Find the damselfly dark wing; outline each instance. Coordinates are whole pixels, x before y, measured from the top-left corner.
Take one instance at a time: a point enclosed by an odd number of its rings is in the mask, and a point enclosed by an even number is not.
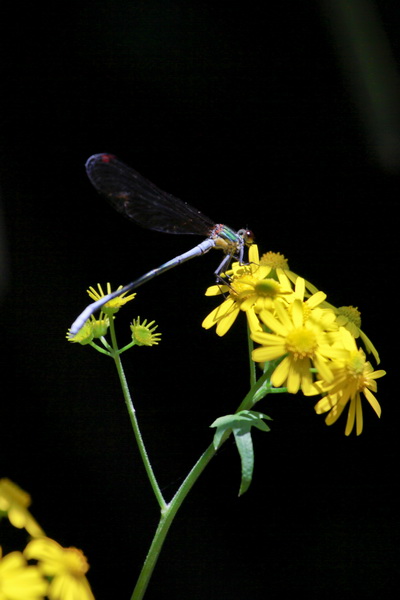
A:
[[[161,190],[133,169],[129,167],[110,154],[97,154],[90,157],[86,164],[87,175],[95,188],[99,193],[107,198],[118,212],[131,219],[141,226],[150,229],[168,233],[193,234],[208,236],[214,227],[214,223],[199,211],[170,194]]]

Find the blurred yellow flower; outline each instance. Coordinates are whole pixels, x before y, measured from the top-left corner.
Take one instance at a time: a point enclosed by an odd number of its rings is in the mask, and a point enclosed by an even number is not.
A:
[[[3,557],[0,547],[0,600],[39,600],[45,597],[47,593],[48,585],[47,581],[45,580],[36,566],[28,566],[26,561],[22,553],[16,551],[8,554]]]
[[[14,527],[20,528],[24,528],[31,536],[36,537],[45,535],[42,529],[27,509],[31,503],[31,496],[6,477],[0,480],[0,511],[7,513],[9,520]]]
[[[74,547],[64,548],[52,539],[43,537],[33,540],[28,544],[23,553],[27,559],[36,559],[38,563],[37,567],[45,576],[51,579],[48,592],[48,597],[52,600],[70,600],[74,599],[85,600],[94,600],[94,597],[85,575],[89,568],[87,560],[83,553]]]

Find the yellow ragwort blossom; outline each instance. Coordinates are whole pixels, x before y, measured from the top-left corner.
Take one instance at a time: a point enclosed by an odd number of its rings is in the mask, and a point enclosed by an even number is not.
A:
[[[326,294],[321,291],[317,291],[311,295],[306,294],[306,282],[302,277],[297,277],[292,295],[284,298],[287,300],[287,309],[290,315],[293,307],[293,302],[296,298],[303,303],[303,322],[308,320],[316,322],[321,330],[328,331],[334,331],[339,330],[335,320],[335,315],[333,311],[329,309],[324,309],[320,307],[324,302],[326,298]],[[265,322],[263,311],[260,311],[260,318]],[[285,276],[278,268],[278,275]]]
[[[90,344],[94,339],[99,338],[106,335],[109,325],[109,318],[102,311],[97,319],[93,314],[90,317],[75,335],[72,335],[69,329],[66,335],[67,340],[74,343],[79,343],[82,345]]]
[[[269,266],[273,269],[289,270],[288,261],[283,254],[269,251],[262,255],[259,261],[260,265],[265,265]]]
[[[47,581],[45,580],[36,566],[29,566],[21,552],[16,551],[8,554],[2,557],[2,552],[0,547],[0,600],[39,600],[45,597],[47,593],[48,585]]]
[[[229,284],[222,284],[209,287],[206,292],[207,296],[223,294],[229,294],[221,305],[217,307],[204,319],[202,326],[207,329],[216,325],[216,333],[221,336],[227,332],[235,321],[240,311],[245,311],[251,332],[263,330],[256,314],[263,310],[272,310],[277,299],[293,293],[288,279],[283,274],[277,279],[268,277],[272,270],[271,266],[265,265],[259,266],[258,247],[254,244],[249,248],[249,264],[243,265],[237,262],[233,263],[231,271],[225,274],[229,277]]]
[[[94,339],[97,339],[106,335],[109,325],[110,321],[108,316],[101,310],[99,317],[97,318],[91,315],[90,320]]]
[[[372,353],[378,365],[380,362],[379,354],[371,341],[361,329],[361,313],[357,307],[349,306],[342,306],[338,308],[326,303],[336,314],[336,321],[338,325],[346,328],[356,340],[359,336],[363,342],[367,352]]]
[[[24,528],[31,536],[36,537],[45,535],[42,529],[27,509],[31,503],[31,496],[6,477],[0,480],[0,511],[4,511],[7,515],[12,525],[18,528]]]
[[[352,335],[348,330],[340,328],[341,341],[332,347],[331,356],[334,362],[332,367],[333,379],[329,382],[320,380],[314,384],[319,393],[327,394],[314,406],[317,414],[329,412],[325,420],[327,426],[335,423],[345,409],[346,405],[350,403],[345,431],[345,435],[350,435],[356,423],[356,434],[360,435],[363,428],[363,419],[361,394],[363,394],[377,415],[381,416],[381,408],[374,394],[377,390],[376,380],[386,374],[383,370],[374,371],[372,365],[367,361],[364,351],[358,348]]]
[[[289,266],[288,261],[285,256],[279,253],[271,252],[267,252],[262,255],[260,259],[260,265],[269,265],[278,272],[278,270],[282,271],[293,284],[295,284],[300,276],[290,270]],[[306,280],[304,280],[307,293],[315,294],[318,290],[313,284]]]
[[[377,363],[380,363],[379,355],[375,347],[372,342],[368,337],[361,329],[361,314],[357,307],[349,306],[342,306],[338,308],[325,301],[322,305],[323,308],[329,308],[335,313],[336,317],[337,326],[343,326],[350,331],[354,338],[360,337],[364,344],[367,352],[372,353]],[[274,265],[275,270],[282,269],[292,283],[296,284],[300,277],[296,274],[290,271],[288,263],[284,256],[277,253],[269,252],[261,256],[260,265],[265,264]],[[306,296],[322,293],[314,285],[308,281],[304,280],[305,284]]]
[[[28,544],[23,553],[27,559],[34,559],[38,561],[38,569],[47,577],[51,579],[48,592],[48,596],[50,600],[69,600],[73,599],[86,600],[94,600],[94,597],[85,575],[89,568],[87,560],[83,553],[74,547],[64,548],[52,539],[43,537],[33,540]]]
[[[158,345],[161,337],[161,333],[156,332],[157,326],[154,321],[147,323],[147,318],[140,324],[140,317],[136,318],[138,319],[134,319],[130,327],[132,334],[132,338],[137,346],[147,346]]]
[[[110,315],[115,313],[124,305],[131,300],[135,299],[136,293],[131,294],[128,296],[124,295],[128,292],[124,292],[121,296],[114,298],[103,305],[102,310],[105,314]],[[111,289],[111,285],[108,281],[107,286],[107,290],[105,294],[100,284],[98,282],[98,292],[95,288],[91,287],[87,290],[88,295],[96,302],[113,291]],[[117,289],[118,290],[124,288],[121,284]]]
[[[332,380],[332,374],[327,357],[331,344],[335,341],[336,331],[325,330],[326,312],[315,308],[310,314],[306,304],[296,297],[288,307],[282,302],[277,302],[275,306],[276,316],[265,310],[259,315],[271,333],[263,332],[251,332],[251,339],[263,345],[253,350],[252,357],[254,361],[262,363],[282,358],[272,374],[271,381],[275,387],[286,386],[289,393],[296,393],[301,389],[305,395],[310,395],[315,393],[311,368],[315,367],[322,378],[327,381]]]
[[[93,331],[91,323],[91,320],[87,320],[83,326],[79,330],[74,336],[69,329],[66,335],[67,340],[73,343],[80,343],[81,345],[85,345],[89,344],[93,341],[94,337]]]

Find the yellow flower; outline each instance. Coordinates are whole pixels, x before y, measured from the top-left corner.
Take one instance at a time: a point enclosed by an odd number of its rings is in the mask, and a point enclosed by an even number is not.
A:
[[[109,301],[103,305],[102,309],[105,314],[111,315],[117,312],[124,305],[131,300],[135,299],[136,293],[130,294],[129,296],[125,296],[126,292],[121,295]],[[98,282],[97,286],[99,291],[92,287],[87,290],[89,296],[95,301],[97,301],[112,292],[110,283],[107,283],[107,290],[105,294],[100,284]],[[117,289],[122,289],[122,284]]]
[[[349,306],[342,306],[338,308],[325,301],[322,305],[322,307],[331,309],[336,315],[336,320],[338,327],[343,326],[350,331],[354,338],[360,337],[364,344],[367,352],[372,353],[378,365],[380,362],[379,354],[372,342],[368,337],[361,329],[361,314],[357,307]],[[305,279],[305,287],[307,292],[307,296],[322,293],[312,284]],[[299,276],[289,270],[288,265],[287,268],[282,267],[287,276],[293,283],[297,283]],[[268,255],[262,255],[260,263],[263,263],[264,257]],[[283,256],[282,260],[286,260]]]
[[[259,260],[260,265],[267,265],[276,270],[279,268],[283,270],[289,270],[288,261],[283,254],[270,251],[265,253],[261,256],[260,261]]]
[[[143,345],[148,346],[157,345],[159,342],[161,337],[161,333],[154,333],[158,326],[154,325],[155,321],[153,321],[147,324],[147,318],[140,324],[140,317],[136,318],[138,319],[134,319],[130,327],[132,332],[132,338],[135,342],[136,345],[143,346]]]
[[[263,311],[260,316],[265,324],[273,333],[261,332],[251,332],[251,339],[263,345],[253,350],[252,357],[255,362],[266,362],[282,358],[272,375],[271,382],[275,387],[286,386],[289,393],[296,393],[301,389],[305,395],[314,394],[313,376],[310,370],[314,365],[322,378],[329,381],[333,378],[327,359],[327,354],[338,333],[324,331],[324,323],[325,311],[319,312],[321,321],[317,317],[317,307],[312,314],[312,319],[308,316],[305,304],[297,297],[289,306],[289,310],[282,302],[277,302],[275,306],[276,317],[267,311]]]
[[[86,345],[91,343],[93,339],[102,337],[102,336],[106,335],[109,324],[109,319],[102,311],[97,319],[93,314],[75,335],[72,335],[69,329],[66,335],[67,340],[74,343],[79,343],[82,345]]]
[[[93,338],[96,339],[105,336],[107,332],[109,325],[109,317],[105,315],[105,313],[101,311],[99,317],[95,319],[94,315],[91,315],[90,321],[92,329],[93,334]]]
[[[6,512],[11,523],[15,527],[20,528],[24,528],[31,536],[36,537],[45,535],[42,529],[35,520],[27,509],[31,503],[31,496],[20,488],[10,480],[3,477],[0,481],[0,511]]]
[[[229,278],[229,284],[215,285],[208,288],[206,292],[207,296],[223,294],[229,294],[225,301],[217,307],[203,320],[202,327],[209,329],[216,324],[216,333],[221,336],[227,332],[236,319],[240,310],[246,312],[249,327],[251,331],[261,331],[262,328],[256,314],[263,310],[272,310],[276,299],[293,293],[288,279],[282,274],[278,279],[266,277],[272,272],[272,267],[267,265],[259,266],[258,250],[255,244],[249,248],[249,264],[245,265],[238,263],[233,263],[231,271],[226,274]]]
[[[34,559],[38,560],[38,568],[45,576],[51,578],[48,594],[49,600],[68,600],[72,599],[87,600],[95,600],[85,575],[89,568],[87,560],[83,553],[74,547],[64,548],[52,539],[46,538],[38,538],[30,542],[25,549],[24,553],[27,559]]]
[[[326,303],[329,307],[330,306],[337,316],[336,320],[339,326],[345,327],[352,335],[356,340],[359,336],[364,344],[367,351],[368,352],[372,353],[378,365],[380,362],[379,354],[371,341],[361,329],[361,313],[357,307],[349,306],[344,306],[337,308]]]
[[[289,303],[287,307],[289,314],[291,314],[294,299],[297,299],[303,303],[303,321],[312,320],[317,323],[321,330],[330,331],[339,330],[335,320],[335,315],[333,311],[329,309],[323,309],[319,306],[326,300],[326,294],[323,292],[318,290],[310,296],[309,294],[305,301],[306,293],[306,287],[307,283],[302,277],[297,277],[293,294],[285,298]],[[283,275],[278,268],[278,275],[285,276]],[[261,312],[260,313],[260,318],[265,321]]]
[[[327,394],[314,406],[317,414],[328,412],[325,421],[327,425],[331,425],[339,418],[347,404],[350,403],[346,427],[344,435],[349,435],[356,424],[356,434],[360,435],[363,428],[363,420],[361,394],[363,394],[376,413],[380,418],[381,408],[373,393],[377,391],[377,384],[375,380],[387,374],[382,370],[374,371],[370,363],[366,360],[366,356],[362,349],[358,349],[355,340],[348,330],[341,328],[341,344],[335,344],[332,349],[332,357],[335,361],[332,368],[333,378],[331,382],[319,381],[314,385],[320,392]]]
[[[240,311],[240,305],[233,297],[229,297],[218,307],[213,310],[202,322],[202,327],[208,329],[216,325],[216,331],[217,335],[222,336],[228,331],[235,321]]]
[[[262,255],[260,259],[260,265],[267,265],[271,266],[273,270],[277,272],[279,270],[284,273],[290,281],[295,284],[300,276],[293,272],[289,268],[288,260],[282,254],[278,253],[271,252],[267,252]],[[306,280],[304,280],[306,290],[312,294],[314,294],[319,291],[315,286]]]
[[[66,337],[68,341],[75,343],[79,343],[82,345],[86,345],[91,343],[94,338],[92,326],[89,319],[79,330],[74,336],[71,333],[69,329],[67,333]]]
[[[21,552],[12,552],[2,557],[1,547],[0,549],[0,600],[39,600],[46,596],[48,585],[44,579],[36,566],[28,566]]]

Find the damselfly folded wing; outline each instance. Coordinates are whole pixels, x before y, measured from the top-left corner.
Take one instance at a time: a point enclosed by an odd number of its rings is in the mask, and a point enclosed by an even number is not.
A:
[[[168,193],[163,191],[133,169],[120,161],[113,154],[97,154],[90,157],[86,164],[87,175],[95,188],[100,194],[107,198],[116,210],[143,227],[167,233],[210,235],[214,227],[214,223],[199,211],[188,204]]]

